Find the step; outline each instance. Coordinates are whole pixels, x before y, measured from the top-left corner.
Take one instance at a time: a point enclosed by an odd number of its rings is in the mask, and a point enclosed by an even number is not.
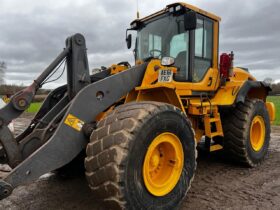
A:
[[[209,118],[209,122],[212,123],[212,122],[216,122],[220,121],[220,118],[216,117],[218,118]]]
[[[221,132],[215,132],[211,133],[211,138],[215,137],[216,136],[223,136],[223,133]]]
[[[210,148],[210,152],[212,152],[223,149],[223,146],[219,144],[213,144],[215,145],[211,145]]]

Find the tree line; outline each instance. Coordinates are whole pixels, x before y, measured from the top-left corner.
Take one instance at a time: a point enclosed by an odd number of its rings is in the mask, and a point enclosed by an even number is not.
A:
[[[278,84],[272,84],[272,92],[271,90],[270,95],[280,95],[280,83],[276,83]]]
[[[3,84],[4,84],[5,80],[4,82],[5,75],[5,71],[7,67],[5,62],[1,62],[0,60],[0,85]]]
[[[10,96],[21,90],[25,88],[25,86],[13,85],[9,85],[4,84],[0,85],[0,95],[5,95]],[[272,89],[272,92],[271,90],[270,95],[280,95],[280,83],[276,83],[278,84],[273,84],[271,85]],[[45,89],[39,89],[37,93],[39,95],[47,95],[50,91],[51,90]]]
[[[21,85],[6,85],[5,82],[5,72],[7,68],[6,62],[0,61],[0,95],[5,95],[10,96],[23,89],[25,87]],[[274,82],[273,84],[273,79],[271,78],[267,78],[263,80],[266,83],[271,84],[272,90],[270,93],[270,95],[280,95],[280,83],[275,84]],[[44,95],[49,93],[51,91],[49,90],[40,89],[38,93],[40,95]]]
[[[27,86],[19,85],[21,86],[17,85],[13,85],[3,84],[1,85],[0,86],[0,95],[4,96],[5,95],[9,97],[19,91],[25,88]],[[51,90],[45,89],[39,89],[37,92],[38,95],[47,95],[50,91]]]

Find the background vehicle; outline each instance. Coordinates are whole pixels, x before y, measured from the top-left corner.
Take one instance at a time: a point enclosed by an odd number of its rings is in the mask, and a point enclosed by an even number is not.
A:
[[[275,117],[275,109],[273,104],[265,101],[270,88],[265,84],[255,79],[246,69],[233,67],[233,54],[222,54],[218,63],[219,35],[219,17],[190,5],[182,3],[175,3],[158,12],[147,17],[133,21],[129,30],[137,30],[135,53],[136,66],[131,67],[126,61],[90,76],[89,72],[85,40],[81,33],[67,38],[65,49],[29,87],[13,96],[10,103],[0,110],[0,139],[5,151],[7,161],[13,170],[0,184],[0,197],[4,198],[11,194],[12,190],[19,185],[33,181],[45,173],[55,170],[62,171],[66,169],[71,174],[86,149],[85,165],[86,175],[90,187],[96,196],[110,209],[172,209],[177,208],[186,195],[193,179],[196,167],[196,145],[204,136],[209,152],[223,149],[234,159],[250,167],[258,165],[266,155],[270,138],[270,123]],[[27,128],[21,135],[14,137],[7,127],[8,123],[17,117],[28,108],[37,90],[44,84],[63,62],[67,63],[68,83],[52,91],[45,100],[40,110]],[[127,35],[127,46],[131,47],[132,35]]]

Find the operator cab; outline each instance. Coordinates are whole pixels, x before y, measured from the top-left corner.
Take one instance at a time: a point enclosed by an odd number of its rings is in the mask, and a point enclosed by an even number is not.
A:
[[[217,60],[213,62],[214,56],[214,48],[214,41],[217,46],[217,40],[214,39],[214,23],[218,23],[219,18],[211,14],[204,12],[204,15],[197,12],[195,7],[185,4],[178,3],[167,6],[167,8],[155,14],[142,19],[133,21],[129,30],[137,30],[137,35],[136,42],[134,51],[135,55],[136,64],[154,58],[161,59],[165,57],[170,57],[174,59],[174,63],[173,66],[177,67],[177,72],[174,76],[174,81],[187,82],[200,82],[204,77],[209,68],[213,68],[217,67],[217,63],[213,65]],[[126,39],[129,43],[131,36]],[[209,15],[215,17],[210,19]]]

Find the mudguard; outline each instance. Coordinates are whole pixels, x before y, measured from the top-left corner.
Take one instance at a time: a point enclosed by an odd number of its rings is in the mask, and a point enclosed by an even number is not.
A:
[[[235,104],[240,102],[244,102],[246,97],[248,96],[249,92],[253,90],[258,91],[258,89],[264,91],[265,91],[266,95],[268,95],[268,92],[272,90],[270,86],[267,84],[263,82],[259,81],[248,81],[250,80],[246,81],[240,89],[235,99]]]

